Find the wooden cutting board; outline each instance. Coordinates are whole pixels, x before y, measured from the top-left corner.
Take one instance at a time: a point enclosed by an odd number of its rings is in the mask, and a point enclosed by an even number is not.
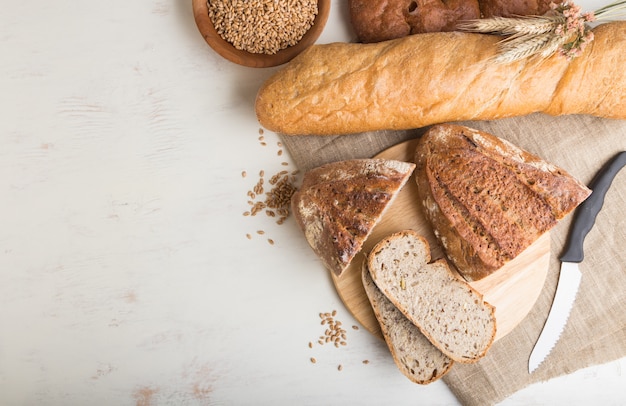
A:
[[[505,336],[521,322],[534,305],[544,285],[549,268],[550,252],[550,234],[546,233],[532,245],[510,262],[493,274],[479,281],[470,284],[483,295],[485,300],[496,307],[497,336],[496,340]],[[411,177],[365,243],[362,251],[340,278],[332,275],[335,287],[342,301],[355,318],[371,333],[382,338],[381,331],[363,287],[361,279],[361,267],[366,253],[370,251],[376,243],[391,233],[407,229],[412,229],[420,233],[429,241],[433,259],[444,257],[443,252],[434,235],[429,223],[421,212],[415,179]],[[417,140],[412,140],[401,143],[382,152],[375,157],[412,162]]]

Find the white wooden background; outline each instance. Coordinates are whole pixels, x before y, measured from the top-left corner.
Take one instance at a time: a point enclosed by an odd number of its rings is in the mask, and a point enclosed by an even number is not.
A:
[[[252,103],[258,87],[274,70],[244,68],[223,60],[209,49],[195,27],[190,0],[114,1],[3,1],[0,13],[0,405],[104,405],[415,404],[450,405],[458,403],[442,381],[425,387],[413,385],[396,370],[383,344],[363,330],[352,330],[355,323],[339,301],[328,276],[306,244],[292,218],[280,227],[266,216],[244,217],[248,193],[263,169],[267,177],[285,168],[296,169],[286,155],[278,156],[277,135],[265,132],[266,147],[261,145]],[[540,404],[619,404],[624,402],[624,359],[525,389],[505,401],[505,405]],[[348,345],[339,349],[315,344],[323,330],[317,313],[336,310],[348,333]],[[346,1],[335,1],[321,42],[351,39],[346,13]]]

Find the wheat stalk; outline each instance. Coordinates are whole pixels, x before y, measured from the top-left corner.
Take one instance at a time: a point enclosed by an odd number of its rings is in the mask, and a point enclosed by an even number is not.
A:
[[[512,17],[514,18],[498,17],[486,19],[471,20],[459,25],[459,29],[464,31],[500,35],[507,37],[498,43],[498,54],[492,59],[498,63],[507,63],[526,58],[536,56],[546,59],[558,51],[570,59],[579,56],[584,48],[593,40],[593,34],[587,23],[593,21],[608,20],[617,16],[626,15],[626,0],[622,0],[610,4],[591,13],[581,13],[581,8],[568,1],[558,5],[551,3],[551,10],[542,16]]]
[[[612,3],[599,9],[593,12],[597,20],[608,20],[612,18],[619,17],[626,15],[626,1],[617,1],[619,2]]]
[[[501,42],[500,44],[499,51],[494,60],[497,63],[508,63],[535,55],[539,53],[551,42],[552,36],[550,32],[535,35],[531,38],[519,37]]]
[[[528,17],[517,17],[513,18],[497,17],[486,19],[469,20],[459,25],[461,30],[502,35],[537,35],[555,30],[555,24],[562,22],[563,18],[548,18],[540,16],[530,16]]]

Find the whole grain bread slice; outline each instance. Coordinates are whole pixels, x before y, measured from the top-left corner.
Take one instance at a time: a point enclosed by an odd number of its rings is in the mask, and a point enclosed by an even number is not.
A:
[[[389,300],[442,352],[455,361],[462,363],[474,363],[485,355],[495,339],[496,331],[495,308],[483,300],[483,296],[450,269],[446,261],[442,259],[431,262],[430,248],[427,240],[412,230],[405,230],[386,237],[375,246],[368,255],[368,267],[374,282]]]
[[[398,369],[411,381],[423,385],[434,382],[446,374],[450,369],[454,362],[433,345],[410,320],[406,318],[378,288],[372,279],[368,268],[367,261],[363,261],[362,268],[362,279],[366,294],[371,305],[376,318],[380,325],[383,336]]]
[[[410,177],[415,167],[413,163],[384,159],[353,159],[329,163],[306,172],[299,190],[292,197],[291,204],[292,212],[298,224],[303,231],[309,244],[328,270],[340,276],[360,251],[364,242]]]

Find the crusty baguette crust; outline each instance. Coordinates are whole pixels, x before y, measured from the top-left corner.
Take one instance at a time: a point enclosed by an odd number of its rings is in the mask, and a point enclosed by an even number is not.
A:
[[[383,159],[353,159],[329,163],[306,172],[299,190],[292,197],[291,204],[292,212],[298,224],[304,233],[308,243],[321,260],[327,269],[340,277],[360,250],[364,242],[394,199],[410,177],[415,167],[414,163]]]
[[[393,359],[398,368],[409,380],[422,385],[431,383],[443,377],[451,368],[454,362],[433,345],[410,320],[406,318],[402,312],[393,305],[375,284],[370,275],[366,259],[362,264],[362,280],[365,291]]]
[[[374,44],[337,43],[312,46],[267,80],[259,90],[256,101],[256,114],[261,125],[272,131],[289,135],[335,135],[387,129],[392,130],[412,129],[445,122],[465,120],[486,120],[544,112],[552,115],[585,114],[608,118],[626,119],[626,75],[620,74],[626,65],[626,22],[612,22],[594,28],[595,39],[580,57],[570,60],[558,54],[543,60],[533,58],[506,64],[494,64],[490,59],[496,52],[497,36],[456,32],[420,34]]]
[[[452,271],[444,259],[439,259],[431,262],[430,248],[426,239],[412,230],[404,230],[392,234],[383,239],[372,248],[367,258],[368,269],[374,282],[383,293],[440,351],[453,360],[460,363],[473,363],[485,356],[495,340],[497,329],[495,317],[495,307],[484,300],[483,295]],[[413,252],[407,252],[394,246],[395,242],[404,240]],[[431,291],[427,284],[443,280],[443,285]],[[390,251],[391,260],[387,262],[386,250]],[[464,338],[470,341],[460,343]]]
[[[463,126],[446,124],[432,126],[419,141],[415,152],[416,178],[421,206],[446,254],[463,277],[470,281],[476,281],[489,275],[517,256],[579,205],[591,192],[587,187],[564,170],[548,163],[536,156],[494,135]]]

